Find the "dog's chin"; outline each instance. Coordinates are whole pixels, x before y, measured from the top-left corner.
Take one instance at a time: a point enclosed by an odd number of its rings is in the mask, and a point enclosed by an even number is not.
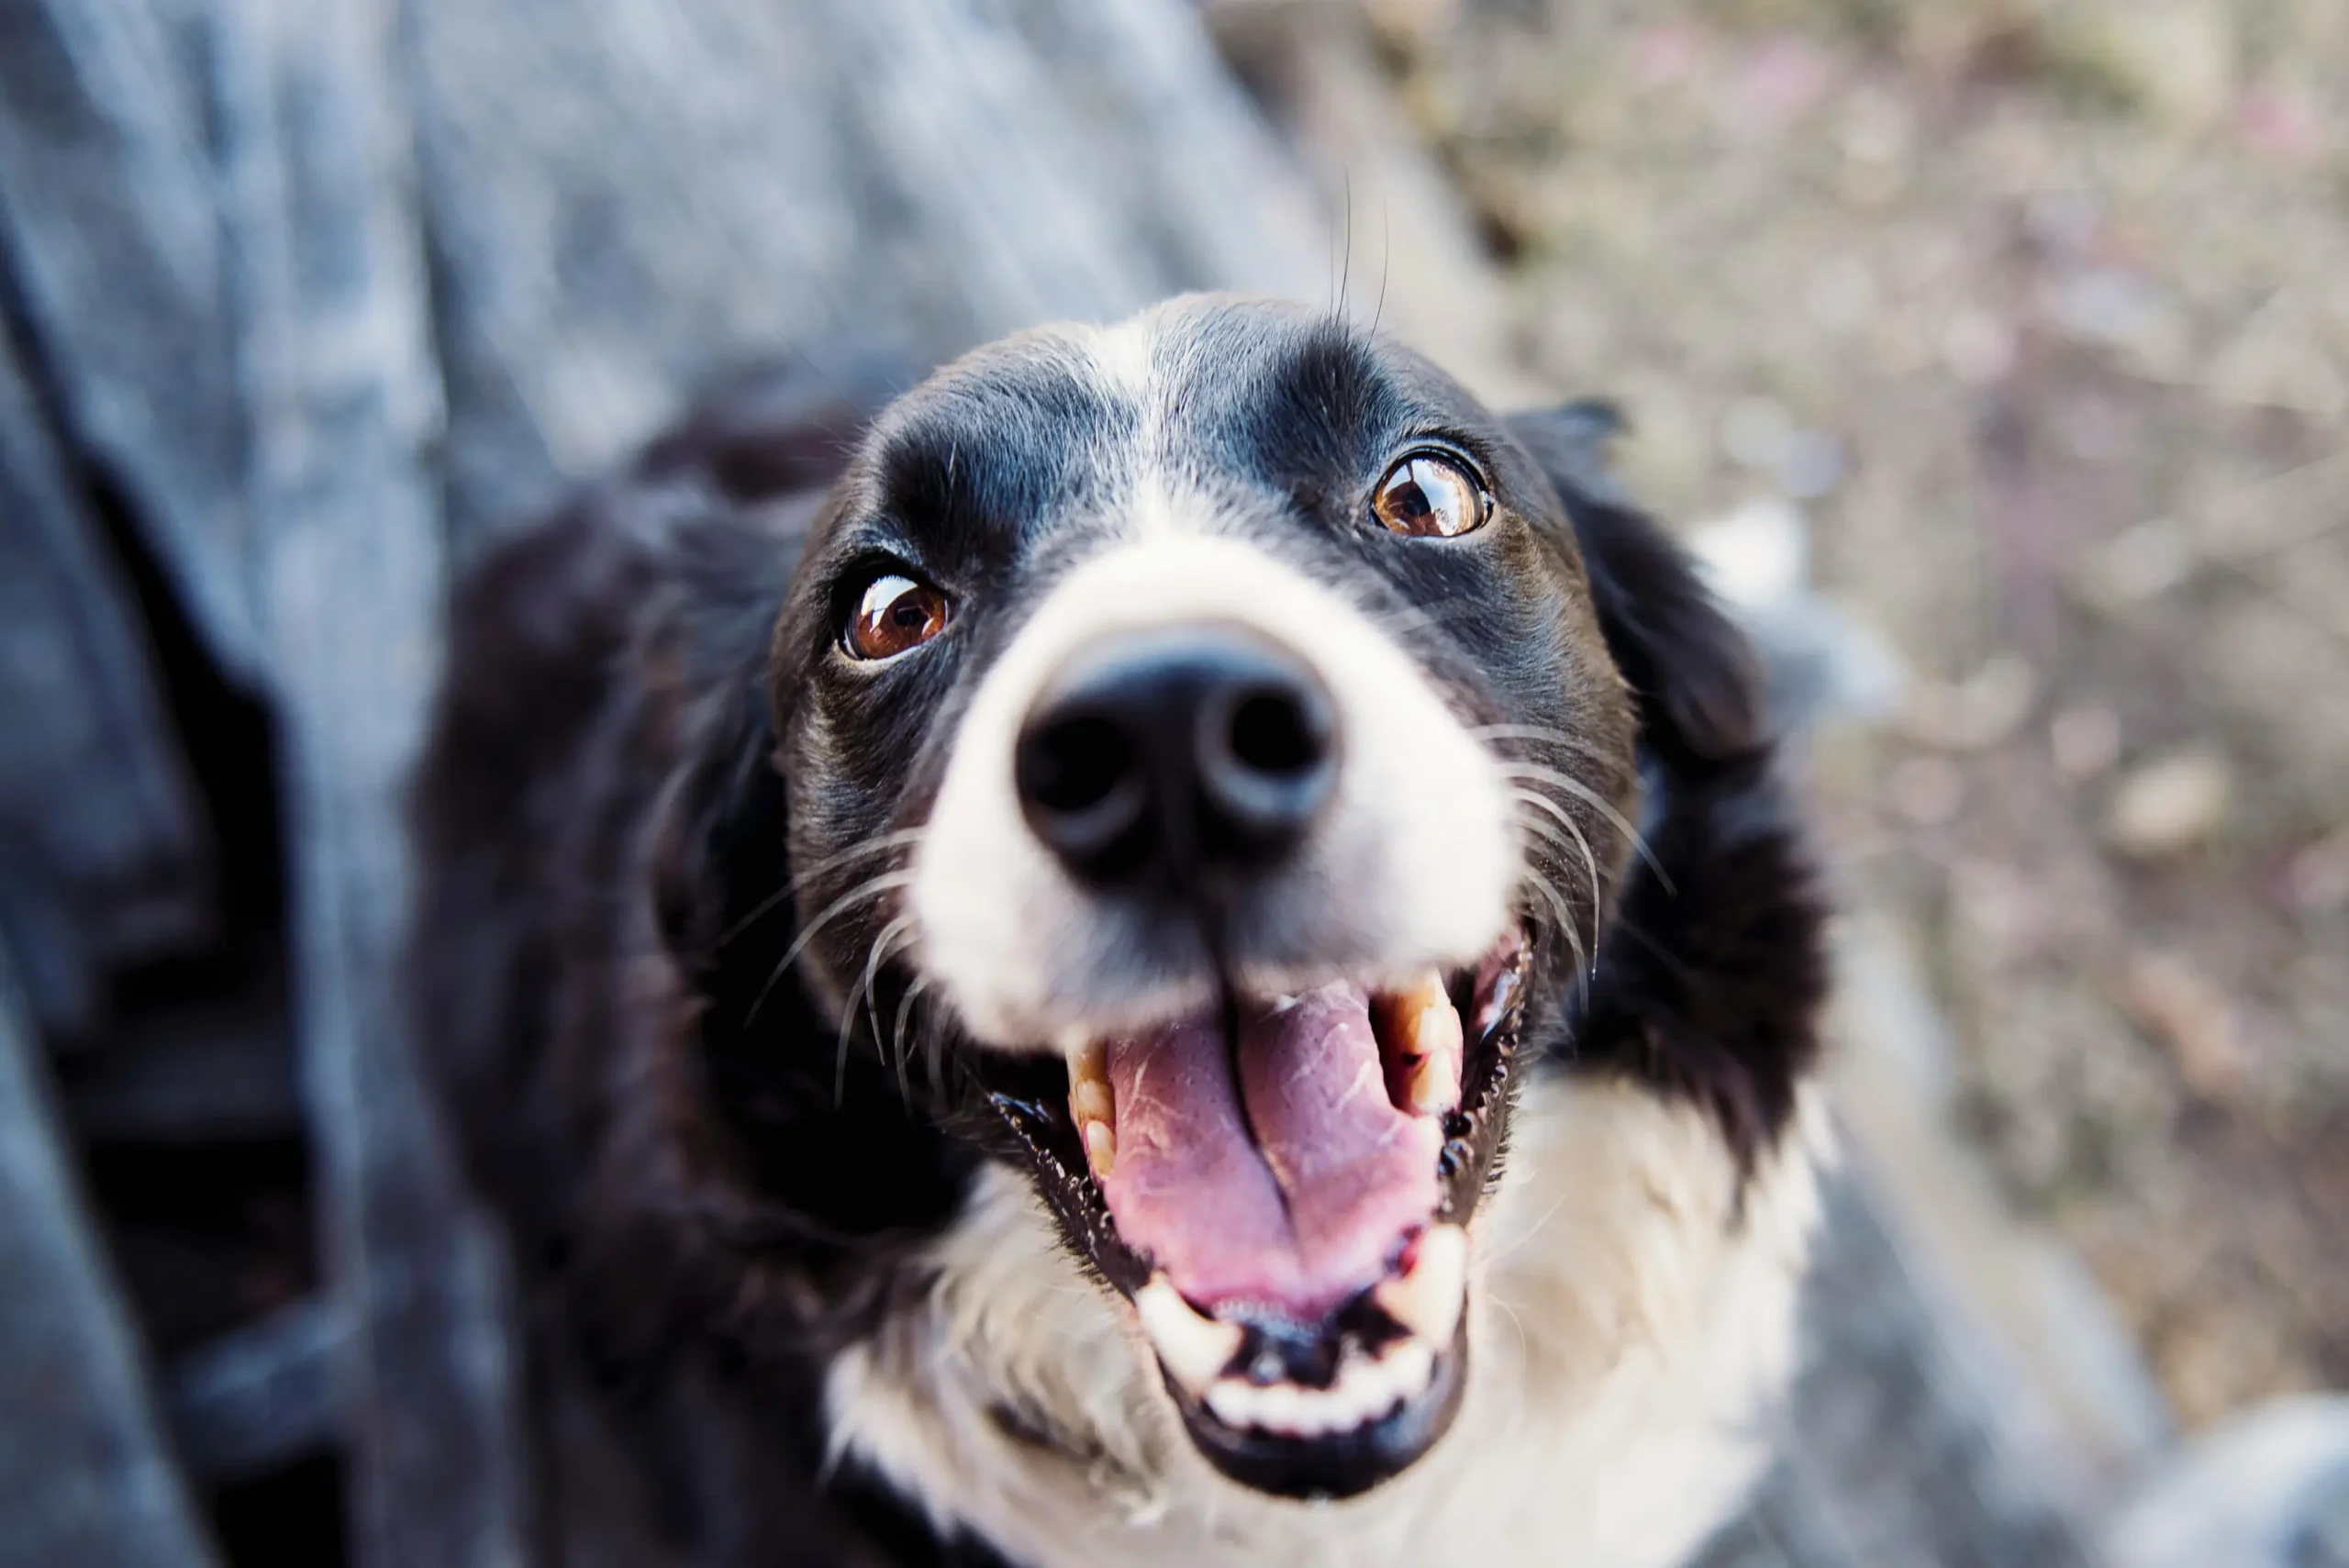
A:
[[[1360,1495],[1414,1464],[1450,1428],[1466,1380],[1470,1220],[1501,1141],[1511,1099],[1510,1070],[1522,1027],[1530,942],[1514,929],[1476,965],[1397,991],[1333,980],[1299,995],[1234,1003],[1097,1040],[1075,1029],[1061,1056],[986,1051],[975,1070],[1074,1250],[1121,1298],[1198,1453],[1231,1481],[1276,1496],[1335,1498]]]
[[[1399,1474],[1421,1458],[1452,1426],[1465,1383],[1467,1342],[1464,1320],[1451,1344],[1433,1354],[1429,1383],[1416,1394],[1397,1400],[1382,1413],[1342,1429],[1303,1435],[1222,1420],[1170,1373],[1164,1379],[1190,1439],[1202,1456],[1226,1477],[1255,1490],[1281,1497],[1341,1499],[1358,1496]]]

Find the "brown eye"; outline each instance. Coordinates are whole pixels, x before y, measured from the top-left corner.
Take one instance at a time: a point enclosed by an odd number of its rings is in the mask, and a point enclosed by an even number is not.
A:
[[[944,629],[949,618],[949,599],[941,590],[901,574],[887,574],[876,578],[864,589],[844,638],[849,653],[861,660],[874,661],[891,659],[928,642]]]
[[[1470,532],[1486,521],[1491,499],[1476,478],[1458,461],[1434,452],[1419,452],[1399,460],[1379,484],[1372,506],[1379,521],[1391,531],[1407,536],[1453,538]]]

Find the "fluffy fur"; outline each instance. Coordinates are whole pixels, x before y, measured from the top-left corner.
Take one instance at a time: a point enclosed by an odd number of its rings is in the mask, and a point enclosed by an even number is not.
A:
[[[1586,406],[1497,422],[1424,363],[1307,311],[1194,299],[1120,330],[1042,333],[950,369],[856,435],[832,397],[774,385],[738,388],[561,515],[505,542],[471,574],[453,608],[449,676],[418,791],[417,1018],[477,1179],[507,1214],[547,1326],[536,1353],[589,1382],[654,1500],[654,1526],[681,1562],[1529,1562],[1655,1568],[1678,1561],[1741,1494],[1759,1458],[1755,1415],[1784,1373],[1817,1146],[1804,1093],[1823,981],[1816,898],[1741,643],[1669,541],[1612,491],[1596,460],[1612,418]],[[1173,453],[1238,499],[1287,569],[1336,583],[1404,649],[1432,693],[1472,724],[1579,736],[1570,766],[1596,804],[1573,817],[1594,857],[1553,856],[1512,1139],[1476,1223],[1470,1384],[1458,1424],[1418,1466],[1353,1504],[1280,1503],[1219,1480],[1187,1447],[1108,1287],[1084,1269],[975,1078],[971,1039],[915,954],[886,942],[911,876],[841,905],[929,820],[974,687],[1062,575],[1155,517],[1130,482]],[[1483,552],[1386,551],[1348,543],[1351,512],[1395,433],[1433,417],[1477,445],[1515,521]],[[951,657],[844,671],[835,657],[841,584],[875,551],[944,550],[977,605]],[[1566,927],[1598,939],[1587,973],[1567,950]]]

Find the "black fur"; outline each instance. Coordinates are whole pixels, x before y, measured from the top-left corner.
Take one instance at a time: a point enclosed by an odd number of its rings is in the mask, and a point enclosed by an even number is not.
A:
[[[562,1377],[584,1371],[655,1490],[655,1525],[685,1562],[962,1562],[871,1480],[824,1471],[818,1387],[828,1362],[924,1283],[915,1261],[1004,1137],[950,1046],[908,1071],[879,1048],[907,983],[892,966],[843,1051],[837,1020],[883,917],[843,915],[783,970],[805,921],[873,869],[829,862],[921,814],[942,770],[944,740],[975,675],[1075,555],[1096,471],[1072,436],[1114,442],[1130,415],[1048,354],[947,376],[888,415],[852,460],[835,399],[783,397],[703,411],[619,478],[496,550],[456,598],[447,681],[417,799],[421,878],[414,976],[418,1021],[477,1178],[512,1221],[526,1278],[554,1316],[538,1351]],[[1594,737],[1586,754],[1522,748],[1630,805],[1642,789],[1651,866],[1598,814],[1583,817],[1607,873],[1599,908],[1564,860],[1548,869],[1604,938],[1587,986],[1555,941],[1545,950],[1536,1040],[1551,1071],[1621,1073],[1705,1105],[1747,1157],[1771,1145],[1809,1065],[1823,977],[1817,905],[1739,639],[1666,538],[1613,495],[1594,460],[1607,420],[1586,407],[1497,424],[1446,381],[1330,323],[1234,316],[1199,347],[1180,453],[1280,528],[1266,547],[1359,585],[1373,607],[1466,606],[1399,636],[1468,715]],[[1400,551],[1355,527],[1363,492],[1397,440],[1426,434],[1468,450],[1527,527],[1485,551]],[[875,560],[915,565],[972,606],[952,650],[874,670],[846,667],[835,653],[844,584]],[[1637,709],[1638,781],[1603,759],[1631,738],[1610,706],[1620,669]],[[914,1012],[934,1044],[952,1029],[925,1006]],[[722,1465],[683,1461],[716,1443],[734,1456]]]

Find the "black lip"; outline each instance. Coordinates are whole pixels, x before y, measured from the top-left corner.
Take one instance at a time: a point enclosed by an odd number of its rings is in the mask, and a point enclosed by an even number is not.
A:
[[[1342,1499],[1361,1495],[1410,1467],[1445,1433],[1456,1415],[1466,1384],[1467,1349],[1464,1317],[1452,1345],[1437,1356],[1431,1387],[1381,1418],[1346,1432],[1309,1438],[1283,1436],[1227,1426],[1170,1379],[1166,1383],[1195,1446],[1214,1467],[1235,1482],[1271,1495],[1297,1499]]]

